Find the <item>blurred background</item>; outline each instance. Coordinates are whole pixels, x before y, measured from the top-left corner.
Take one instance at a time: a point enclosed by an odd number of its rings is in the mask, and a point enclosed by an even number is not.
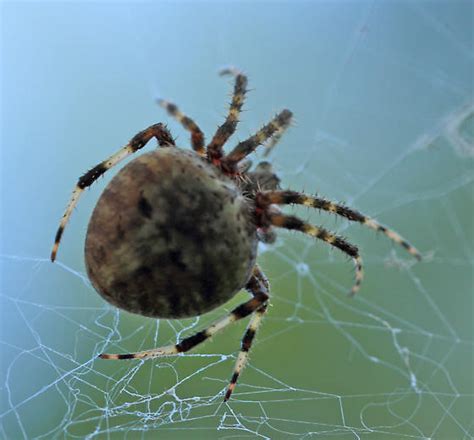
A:
[[[472,1],[229,2],[3,2],[1,6],[2,108],[1,125],[1,232],[0,437],[6,439],[59,438],[140,439],[223,438],[289,438],[466,439],[474,437],[473,404],[473,159],[474,155],[473,10]],[[110,172],[84,194],[66,230],[56,265],[48,259],[57,225],[78,177],[122,146],[138,131],[157,121],[166,121],[181,146],[189,148],[188,134],[153,102],[159,96],[173,101],[198,122],[209,139],[225,117],[233,82],[216,74],[220,67],[236,65],[248,74],[250,88],[239,128],[227,148],[246,138],[283,107],[294,111],[296,122],[269,157],[286,187],[320,194],[356,208],[400,232],[422,251],[425,259],[420,264],[381,235],[323,213],[288,208],[312,222],[339,232],[361,248],[367,277],[357,298],[345,296],[352,283],[353,266],[342,254],[299,234],[282,231],[275,245],[261,247],[259,261],[272,283],[272,305],[251,353],[251,358],[228,405],[221,402],[247,322],[238,323],[195,351],[182,356],[146,361],[106,361],[95,359],[99,352],[129,352],[170,343],[201,328],[247,297],[244,292],[217,311],[192,320],[158,321],[118,311],[98,297],[85,276],[83,246],[87,223],[99,195],[116,170]]]

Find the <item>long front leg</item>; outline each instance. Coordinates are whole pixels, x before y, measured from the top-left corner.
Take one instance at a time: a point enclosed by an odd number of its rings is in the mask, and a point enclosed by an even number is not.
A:
[[[128,156],[143,148],[150,139],[154,137],[156,138],[160,146],[164,147],[169,146],[175,146],[174,141],[171,135],[167,129],[163,124],[159,123],[151,126],[137,134],[130,140],[128,144],[123,147],[117,152],[90,170],[80,177],[73,191],[71,198],[61,219],[59,227],[56,234],[51,256],[51,261],[55,261],[58,249],[62,235],[72,213],[84,189],[88,187],[107,171]]]

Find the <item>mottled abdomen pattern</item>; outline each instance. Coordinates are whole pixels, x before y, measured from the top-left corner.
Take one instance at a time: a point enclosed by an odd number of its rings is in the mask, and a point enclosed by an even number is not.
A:
[[[95,208],[88,227],[85,250],[87,272],[96,290],[109,302],[127,311],[147,316],[161,318],[180,318],[200,315],[224,303],[246,284],[255,263],[257,246],[256,229],[251,213],[251,201],[242,196],[235,184],[218,169],[191,151],[170,147],[159,149],[136,158],[121,170],[106,187]]]

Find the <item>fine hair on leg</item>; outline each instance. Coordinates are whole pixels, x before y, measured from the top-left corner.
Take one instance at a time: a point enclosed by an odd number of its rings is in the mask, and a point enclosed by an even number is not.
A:
[[[237,126],[247,90],[247,86],[248,80],[246,75],[234,68],[228,68],[221,70],[220,75],[233,75],[235,78],[235,82],[233,94],[228,113],[225,122],[220,126],[218,128],[213,138],[207,147],[207,153],[210,161],[219,160],[223,155],[223,146],[229,138],[235,131]]]
[[[400,245],[418,260],[422,259],[421,253],[398,233],[382,225],[373,219],[357,211],[340,204],[335,203],[327,199],[316,196],[311,196],[299,192],[287,190],[281,191],[273,191],[261,192],[257,197],[259,204],[265,206],[272,204],[284,205],[295,204],[323,210],[344,217],[350,221],[357,222],[376,231],[382,232],[386,236],[392,241]]]
[[[284,109],[273,118],[270,122],[265,125],[252,136],[246,140],[241,142],[228,154],[222,160],[224,166],[229,169],[234,169],[240,161],[253,152],[258,146],[263,144],[267,140],[280,131],[282,127],[286,126],[290,123],[292,116],[292,112],[286,109]]]
[[[72,213],[84,189],[90,186],[102,175],[121,161],[145,146],[149,140],[155,137],[161,147],[166,147],[175,146],[174,140],[166,127],[163,124],[159,123],[151,126],[140,132],[136,135],[123,147],[111,156],[97,165],[80,177],[73,191],[71,198],[61,219],[60,224],[56,233],[55,240],[51,254],[51,261],[55,261],[61,238]]]
[[[180,122],[185,129],[191,133],[191,145],[194,151],[201,156],[205,156],[206,152],[204,147],[205,141],[204,135],[202,131],[199,127],[194,121],[194,120],[182,113],[179,109],[175,104],[160,98],[156,100],[159,105],[163,108],[173,117],[179,122]]]

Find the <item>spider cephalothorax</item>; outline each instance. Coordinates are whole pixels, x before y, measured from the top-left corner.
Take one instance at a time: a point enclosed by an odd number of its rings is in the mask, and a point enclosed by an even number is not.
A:
[[[297,204],[328,211],[381,232],[420,260],[420,253],[398,234],[357,211],[322,198],[292,191],[278,189],[280,181],[268,162],[260,162],[251,172],[251,164],[246,157],[262,144],[271,149],[290,124],[292,115],[289,110],[283,110],[255,134],[225,155],[223,146],[235,130],[246,92],[247,80],[245,75],[232,69],[224,71],[235,76],[235,89],[227,118],[206,147],[203,134],[195,122],[180,112],[174,104],[161,100],[160,104],[190,132],[193,151],[179,149],[165,126],[160,123],[153,125],[134,136],[128,144],[80,178],[58,229],[51,257],[54,262],[62,234],[82,191],[124,158],[144,147],[151,138],[157,138],[160,148],[135,159],[125,166],[110,182],[100,197],[90,220],[86,238],[85,255],[87,272],[95,288],[107,301],[127,311],[156,318],[178,318],[198,316],[223,304],[241,289],[246,289],[253,297],[207,328],[175,344],[132,354],[100,354],[103,359],[149,358],[188,351],[231,323],[250,315],[251,319],[244,335],[233,375],[224,400],[229,398],[248,357],[248,352],[269,301],[269,283],[256,263],[257,241],[272,242],[275,238],[275,228],[293,229],[323,241],[347,254],[355,265],[355,281],[350,294],[359,290],[362,279],[362,262],[357,248],[338,235],[281,212],[277,205]]]

